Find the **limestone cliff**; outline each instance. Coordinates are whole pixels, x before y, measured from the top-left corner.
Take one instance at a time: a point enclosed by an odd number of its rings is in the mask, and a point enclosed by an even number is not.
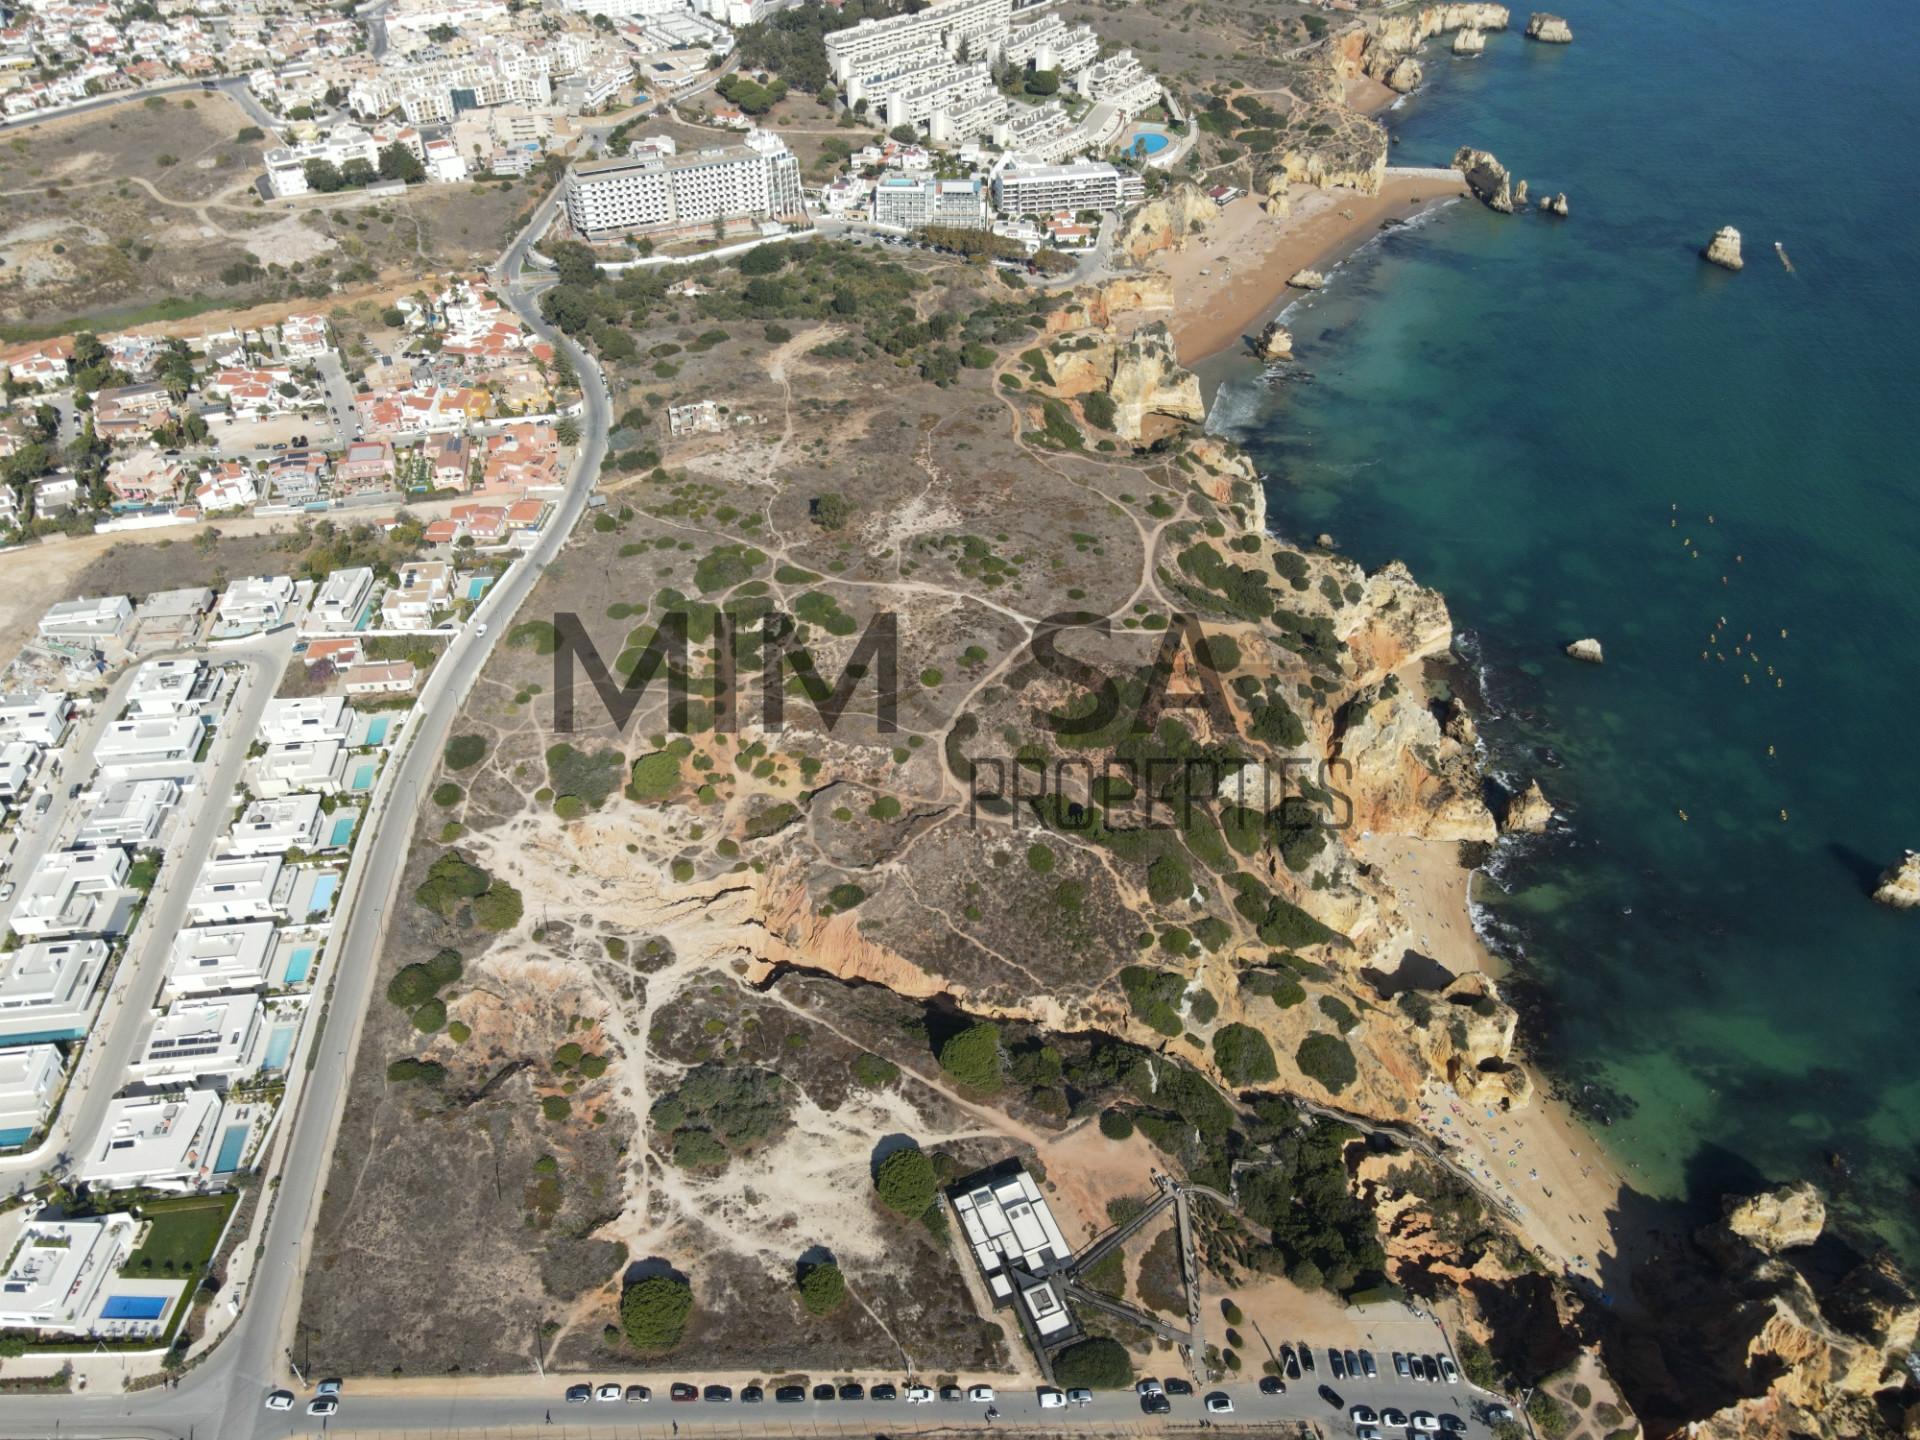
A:
[[[1910,850],[1905,852],[1902,858],[1880,875],[1873,898],[1882,904],[1901,909],[1920,907],[1920,853]]]
[[[1113,374],[1106,391],[1115,403],[1114,431],[1123,439],[1136,442],[1145,437],[1147,416],[1158,415],[1197,423],[1206,417],[1198,377],[1180,365],[1170,329],[1162,321],[1144,327],[1115,350]]]
[[[1570,26],[1564,18],[1547,12],[1534,12],[1530,17],[1524,34],[1527,39],[1550,44],[1568,44],[1572,42],[1573,36]]]
[[[1486,44],[1485,33],[1477,28],[1462,28],[1456,35],[1451,47],[1452,53],[1458,56],[1476,56],[1484,52]]]
[[[1355,695],[1341,711],[1334,754],[1350,768],[1355,792],[1355,827],[1364,832],[1406,835],[1426,839],[1492,841],[1496,836],[1495,821],[1482,800],[1479,767],[1474,753],[1445,735],[1426,698],[1396,675]]]
[[[1414,51],[1429,38],[1451,31],[1469,32],[1481,37],[1480,44],[1484,45],[1483,32],[1506,29],[1511,15],[1503,4],[1461,3],[1433,5],[1375,20],[1336,49],[1336,67],[1344,73],[1365,75],[1398,90],[1412,89],[1419,83],[1419,62],[1410,60]],[[1404,70],[1411,63],[1411,83],[1397,83],[1393,77]]]
[[[1783,1250],[1813,1245],[1825,1227],[1826,1211],[1823,1197],[1811,1183],[1803,1182],[1743,1198],[1727,1197],[1723,1220],[1730,1234],[1764,1252],[1775,1255]]]
[[[1514,206],[1510,177],[1505,167],[1490,152],[1462,146],[1453,159],[1452,168],[1460,171],[1473,194],[1491,209],[1504,214],[1513,214]]]
[[[1218,208],[1199,187],[1190,183],[1182,183],[1165,194],[1143,204],[1124,223],[1116,240],[1115,251],[1138,264],[1157,252],[1182,248],[1190,236],[1201,232],[1217,218]]]
[[[1078,290],[1065,302],[1048,313],[1045,327],[1049,334],[1085,329],[1108,329],[1123,315],[1174,309],[1174,301],[1171,277],[1156,272],[1116,277],[1099,286]]]
[[[1538,834],[1545,831],[1553,816],[1553,809],[1536,779],[1530,782],[1526,789],[1510,798],[1502,820],[1502,830],[1506,833]]]

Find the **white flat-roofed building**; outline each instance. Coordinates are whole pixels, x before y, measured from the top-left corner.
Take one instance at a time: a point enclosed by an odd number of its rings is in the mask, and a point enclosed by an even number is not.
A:
[[[47,749],[56,748],[65,737],[72,715],[72,703],[66,694],[56,691],[45,690],[0,695],[0,740],[17,741]]]
[[[89,1319],[102,1307],[106,1292],[117,1283],[121,1266],[133,1250],[138,1223],[128,1214],[55,1221],[26,1218],[24,1212],[0,1234],[5,1239],[6,1271],[0,1278],[0,1328],[86,1334],[93,1328]]]
[[[150,660],[143,663],[136,669],[129,684],[126,713],[128,717],[148,719],[177,717],[195,708],[197,691],[207,667],[200,660],[175,658]]]
[[[72,842],[76,848],[94,848],[105,845],[125,845],[137,849],[156,845],[168,814],[179,802],[182,787],[172,778],[117,779],[87,794],[85,814]]]
[[[189,763],[194,761],[206,732],[205,721],[197,714],[144,719],[126,719],[113,722],[99,735],[94,752],[96,761],[102,767]]]
[[[154,1085],[203,1079],[231,1080],[257,1069],[262,1031],[260,997],[253,993],[178,1000],[154,1019],[132,1073],[134,1080]]]
[[[984,190],[979,181],[908,177],[886,177],[874,186],[874,223],[911,230],[929,225],[976,229],[985,228],[989,219]]]
[[[125,849],[109,846],[90,850],[61,852],[45,856],[33,872],[21,878],[11,926],[22,937],[33,939],[95,933],[116,933],[125,921],[135,895],[124,886],[132,863]]]
[[[333,571],[319,587],[309,611],[308,629],[337,632],[356,629],[371,597],[374,581],[374,572],[365,566]]]
[[[1060,211],[1100,211],[1117,209],[1144,199],[1144,182],[1140,177],[1110,164],[1086,161],[1059,165],[1041,165],[1010,158],[994,170],[992,177],[993,205],[1004,215],[1045,215]]]
[[[592,238],[626,232],[704,227],[717,220],[804,218],[806,212],[797,160],[778,136],[757,130],[749,133],[742,144],[671,155],[649,154],[577,164],[566,177],[565,200],[569,222],[579,234]]]
[[[277,929],[272,921],[264,920],[232,924],[185,928],[175,933],[170,949],[169,969],[165,992],[169,999],[256,990],[265,985],[276,948]]]
[[[911,14],[864,20],[851,27],[824,36],[826,59],[836,82],[842,86],[865,65],[915,49],[937,49],[953,54],[964,40],[973,59],[984,60],[1004,42],[1011,31],[1012,0],[946,0]]]
[[[260,919],[284,919],[296,876],[277,855],[251,856],[219,855],[208,860],[188,897],[188,911],[192,924],[201,925]]]
[[[29,790],[40,766],[42,751],[34,745],[18,741],[0,741],[0,802],[18,804]]]
[[[50,642],[94,644],[120,635],[133,615],[132,602],[126,595],[102,597],[90,597],[56,603],[45,612],[38,624],[39,638]]]
[[[118,1189],[142,1185],[169,1190],[194,1190],[212,1178],[223,1108],[222,1096],[211,1089],[193,1089],[176,1096],[124,1097],[110,1101],[102,1125],[79,1163],[76,1176],[89,1184]]]
[[[295,599],[296,585],[291,576],[282,575],[269,577],[250,577],[230,582],[215,608],[215,634],[233,636],[256,633],[280,624]]]
[[[0,1049],[0,1149],[18,1149],[26,1145],[45,1123],[59,1091],[64,1066],[59,1049],[53,1045],[44,1043]]]
[[[336,695],[270,700],[264,709],[256,734],[258,739],[269,746],[328,740],[345,741],[351,736],[354,714],[345,699]]]
[[[300,793],[335,794],[346,788],[348,763],[351,753],[342,741],[330,739],[270,746],[266,752],[248,763],[249,788],[258,796],[274,798]]]
[[[300,794],[252,801],[235,823],[231,833],[222,844],[226,853],[238,856],[283,855],[291,849],[310,851],[318,849],[326,817],[317,794]]]
[[[1048,1276],[1072,1257],[1073,1250],[1064,1237],[1039,1186],[1025,1169],[1019,1169],[995,1177],[951,1199],[969,1247],[997,1303],[1021,1303],[1043,1340],[1073,1329],[1074,1322],[1061,1296]]]
[[[0,1045],[16,1045],[82,1038],[87,1034],[95,1008],[96,993],[109,956],[109,945],[97,938],[30,943],[12,952],[0,953]]]

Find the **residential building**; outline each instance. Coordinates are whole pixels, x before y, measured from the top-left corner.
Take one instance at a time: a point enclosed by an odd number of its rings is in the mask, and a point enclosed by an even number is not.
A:
[[[65,384],[69,377],[74,349],[72,339],[67,336],[38,342],[10,354],[7,361],[11,378],[18,384],[40,388],[51,388]]]
[[[61,1051],[54,1045],[44,1043],[0,1049],[0,1150],[17,1150],[25,1146],[44,1126],[59,1092],[64,1072]]]
[[[215,614],[215,631],[217,635],[235,636],[255,633],[273,628],[282,622],[297,593],[296,583],[289,575],[244,578],[230,582],[217,604]]]
[[[1037,1183],[1026,1169],[1014,1167],[950,1197],[953,1212],[996,1305],[1019,1303],[1043,1343],[1056,1343],[1075,1327],[1061,1293],[1047,1276],[1070,1260],[1073,1253]]]
[[[984,188],[978,179],[952,180],[889,175],[874,186],[874,223],[907,229],[935,226],[976,229],[985,228],[989,220]]]
[[[685,155],[645,155],[576,164],[568,175],[564,194],[569,223],[578,234],[588,238],[644,231],[690,230],[735,220],[804,218],[806,213],[797,160],[778,136],[755,129],[739,145],[711,148]]]
[[[836,82],[843,87],[865,67],[898,55],[931,50],[952,54],[965,44],[970,52],[979,49],[978,59],[989,59],[1011,30],[1012,0],[945,0],[914,13],[862,21],[849,28],[831,32],[823,38],[827,61]]]
[[[251,507],[259,500],[258,486],[251,469],[244,463],[237,461],[225,461],[202,468],[192,493],[194,501],[204,513],[211,514],[223,511]]]
[[[222,848],[229,854],[240,856],[283,855],[290,850],[312,851],[319,848],[326,816],[317,795],[302,794],[292,796],[253,800],[236,821]]]
[[[178,1000],[154,1018],[131,1072],[134,1081],[154,1085],[193,1081],[229,1082],[258,1068],[262,1035],[260,996],[251,993]]]
[[[276,945],[276,928],[271,920],[255,921],[181,929],[172,940],[165,994],[171,998],[259,989],[267,983]]]
[[[38,747],[21,741],[0,741],[0,802],[18,805],[29,791],[40,766],[42,752]]]
[[[328,322],[322,314],[290,314],[279,323],[279,340],[282,353],[289,359],[302,360],[316,359],[331,348]]]
[[[1058,211],[1102,211],[1120,208],[1144,200],[1144,183],[1139,176],[1106,163],[1086,162],[1040,166],[1011,156],[992,171],[991,183],[994,206],[1002,215],[1049,215]]]
[[[202,869],[187,902],[191,924],[202,925],[261,919],[285,919],[287,905],[296,877],[278,855],[221,855],[210,858]]]
[[[257,738],[270,747],[327,740],[346,742],[353,731],[354,715],[346,700],[336,696],[309,696],[296,698],[279,698],[269,701],[263,710],[257,733]]]
[[[346,789],[349,752],[340,740],[327,739],[273,745],[262,755],[249,762],[248,782],[254,794],[274,798],[302,792],[334,794]]]
[[[311,164],[320,163],[342,169],[356,160],[375,170],[379,162],[379,146],[372,135],[357,125],[342,122],[322,137],[300,144],[270,149],[263,155],[267,180],[276,199],[307,194],[311,188],[306,168]]]
[[[90,1148],[81,1155],[76,1176],[91,1185],[117,1189],[144,1185],[167,1190],[190,1190],[202,1187],[213,1178],[224,1105],[221,1096],[212,1089],[192,1089],[176,1096],[145,1096],[112,1100]]]
[[[103,846],[126,846],[136,850],[157,847],[167,816],[180,800],[181,786],[174,778],[115,779],[88,793],[83,819],[73,839],[74,848],[97,848]]]
[[[204,719],[198,713],[170,717],[120,720],[111,723],[96,741],[94,756],[100,767],[113,769],[149,765],[180,765],[194,762],[207,731]]]
[[[443,561],[422,561],[405,564],[399,572],[399,583],[389,588],[382,597],[382,624],[387,628],[401,630],[423,630],[431,628],[437,615],[451,606],[456,576],[451,564]]]
[[[343,689],[348,696],[373,696],[412,693],[417,683],[416,667],[409,661],[364,664],[347,669],[343,677]]]
[[[175,1305],[182,1304],[187,1282],[179,1279],[155,1280],[125,1276],[122,1268],[133,1253],[141,1223],[128,1213],[59,1220],[46,1219],[20,1208],[0,1220],[0,1255],[6,1256],[6,1271],[0,1278],[0,1328],[113,1339],[156,1339],[168,1330]]]
[[[72,718],[72,703],[63,692],[43,690],[36,692],[20,692],[0,695],[0,740],[21,742],[45,749],[58,748],[65,736]]]
[[[59,852],[45,856],[32,872],[21,877],[11,924],[15,932],[28,939],[53,938],[85,934],[118,934],[125,930],[137,895],[126,887],[132,860],[123,848],[107,846],[84,851]]]
[[[325,631],[346,631],[360,628],[370,600],[375,576],[370,567],[355,567],[335,571],[327,576],[315,596],[309,611],[307,628]]]
[[[96,645],[119,637],[134,613],[130,597],[120,596],[91,597],[55,603],[45,612],[38,624],[37,633],[42,640],[54,643],[73,643]]]
[[[187,658],[169,658],[144,661],[135,671],[129,683],[126,713],[129,717],[143,719],[173,718],[195,710],[204,698],[199,687],[207,669],[203,661]]]
[[[108,943],[98,938],[33,942],[11,952],[0,952],[0,1045],[12,1046],[83,1038],[88,1032],[96,1006],[98,988],[110,955]]]
[[[349,445],[334,468],[335,478],[344,485],[364,486],[377,482],[391,480],[396,471],[392,444],[383,439],[357,442]]]

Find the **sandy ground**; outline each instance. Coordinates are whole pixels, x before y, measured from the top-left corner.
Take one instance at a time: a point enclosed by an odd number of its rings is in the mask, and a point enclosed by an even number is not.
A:
[[[1523,1236],[1551,1259],[1578,1274],[1593,1275],[1601,1258],[1616,1254],[1618,1241],[1609,1217],[1619,1208],[1625,1183],[1607,1156],[1564,1105],[1541,1097],[1527,1108],[1504,1114],[1466,1103],[1446,1087],[1432,1086],[1423,1098],[1422,1122],[1497,1193],[1512,1200]],[[1460,867],[1454,843],[1374,835],[1355,846],[1360,858],[1374,866],[1400,897],[1402,911],[1415,926],[1423,951],[1458,975],[1478,969],[1497,978],[1501,967],[1472,929],[1468,908],[1469,873]]]
[[[1283,217],[1268,215],[1252,197],[1243,197],[1227,206],[1219,222],[1197,241],[1157,258],[1153,265],[1172,277],[1175,295],[1174,337],[1182,363],[1189,365],[1240,342],[1287,294],[1286,281],[1301,268],[1329,269],[1374,235],[1387,218],[1409,219],[1445,199],[1466,193],[1463,180],[1422,177],[1389,177],[1378,196],[1294,187],[1292,211]]]

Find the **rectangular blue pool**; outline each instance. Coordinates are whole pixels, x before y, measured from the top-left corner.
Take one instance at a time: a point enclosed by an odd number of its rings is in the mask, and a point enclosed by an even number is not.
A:
[[[310,973],[315,953],[315,947],[310,945],[302,945],[294,948],[286,968],[282,983],[288,986],[294,986],[304,983]]]
[[[270,1035],[262,1066],[264,1070],[281,1070],[285,1067],[297,1033],[297,1027],[286,1026],[275,1029]]]
[[[391,724],[391,716],[375,716],[369,723],[367,734],[367,743],[375,746],[384,744]]]
[[[213,1171],[217,1174],[230,1174],[238,1167],[250,1127],[246,1125],[229,1126],[223,1135]]]
[[[14,1149],[24,1146],[32,1137],[34,1130],[30,1127],[0,1130],[0,1149]]]
[[[328,873],[317,878],[309,901],[308,916],[319,916],[325,914],[337,887],[339,878],[338,873]]]
[[[372,788],[376,767],[374,763],[370,761],[355,768],[350,783],[350,787],[354,792],[363,793]]]
[[[344,847],[352,837],[357,821],[357,815],[347,814],[336,818],[331,828],[328,841],[329,847]]]
[[[101,1311],[101,1318],[119,1320],[157,1320],[164,1314],[169,1303],[169,1296],[109,1296]]]

